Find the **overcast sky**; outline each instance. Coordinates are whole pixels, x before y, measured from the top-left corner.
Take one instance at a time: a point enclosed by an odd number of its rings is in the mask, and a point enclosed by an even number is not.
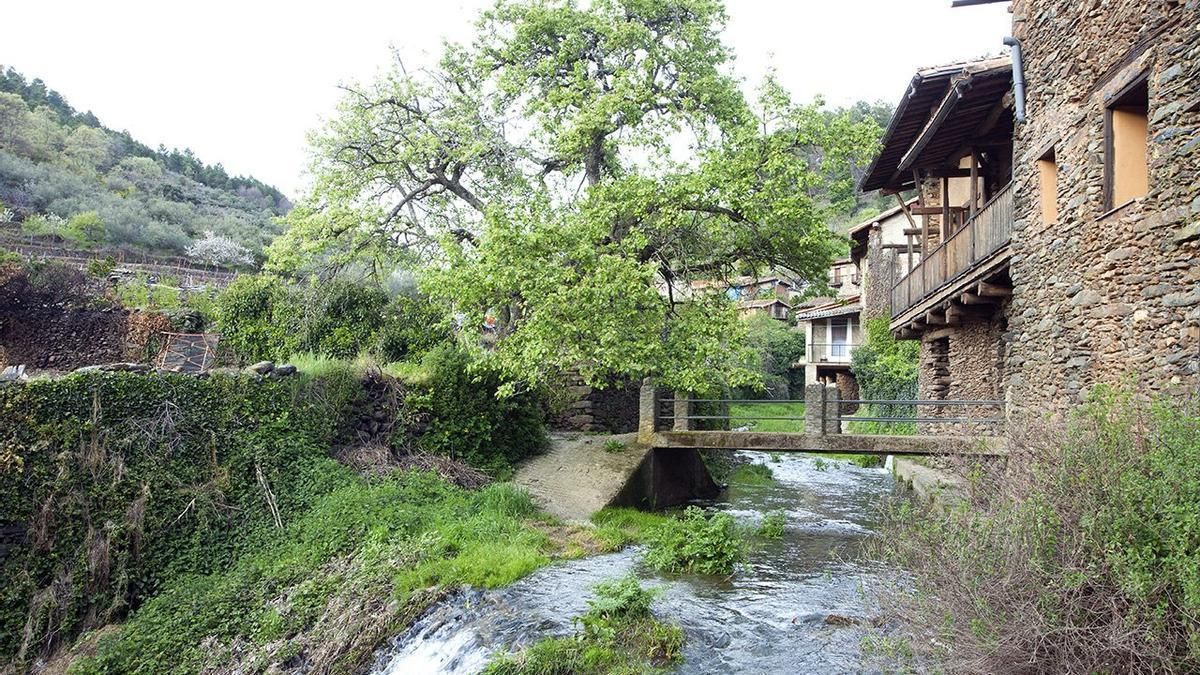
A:
[[[0,64],[14,66],[28,77],[41,77],[79,110],[92,110],[109,128],[126,129],[145,144],[191,147],[204,162],[222,163],[231,174],[253,174],[295,198],[304,187],[305,135],[333,111],[340,82],[368,79],[389,61],[389,45],[395,45],[410,66],[436,59],[442,39],[468,41],[476,12],[492,0],[413,0],[320,2],[259,0],[208,0],[204,3],[121,0],[17,0],[5,3]],[[1002,51],[1001,40],[1011,25],[1006,3],[951,9],[949,0],[726,0],[730,18],[725,41],[736,53],[735,71],[752,86],[772,64],[798,100],[821,94],[833,105],[880,99],[895,103],[916,68]]]

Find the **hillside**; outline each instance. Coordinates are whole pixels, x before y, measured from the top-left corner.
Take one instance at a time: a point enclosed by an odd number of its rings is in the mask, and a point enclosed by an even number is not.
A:
[[[38,79],[29,80],[11,68],[0,68],[0,221],[18,222],[23,234],[85,246],[106,245],[170,254],[188,254],[206,263],[246,263],[282,229],[273,221],[292,207],[279,190],[252,177],[230,176],[220,164],[206,164],[187,150],[152,149],[125,132],[106,128],[92,112],[77,112],[62,95]]]

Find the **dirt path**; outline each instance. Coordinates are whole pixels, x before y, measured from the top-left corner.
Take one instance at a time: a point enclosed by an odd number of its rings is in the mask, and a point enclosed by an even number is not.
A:
[[[547,511],[567,521],[585,521],[594,513],[605,506],[622,488],[633,474],[649,449],[635,444],[636,434],[604,436],[565,432],[551,434],[551,443],[548,451],[527,461],[518,468],[514,482],[529,491]],[[625,444],[624,450],[610,452],[605,450],[605,443],[612,439]]]

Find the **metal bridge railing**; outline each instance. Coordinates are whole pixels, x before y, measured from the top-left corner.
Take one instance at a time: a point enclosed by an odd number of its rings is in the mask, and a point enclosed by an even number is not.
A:
[[[1005,400],[953,400],[841,399],[835,387],[818,384],[806,386],[804,399],[700,399],[677,393],[670,397],[660,397],[652,391],[648,397],[643,391],[643,417],[641,429],[648,432],[667,431],[700,431],[697,422],[706,427],[715,422],[802,422],[798,429],[781,432],[818,435],[841,434],[843,422],[868,422],[891,425],[913,424],[926,426],[926,431],[947,431],[947,426],[977,434],[991,435],[999,432],[1005,423]],[[794,407],[803,404],[799,414],[781,414],[777,411],[760,415],[744,411],[734,414],[728,408],[730,404]],[[847,413],[861,406],[871,406],[867,415],[853,415]],[[940,415],[928,409],[956,411],[954,415]],[[723,431],[746,431],[737,429]]]

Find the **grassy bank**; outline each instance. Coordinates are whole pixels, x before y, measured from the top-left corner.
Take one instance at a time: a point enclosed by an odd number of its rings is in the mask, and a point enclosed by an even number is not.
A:
[[[588,530],[558,527],[537,511],[527,495],[508,484],[493,484],[475,492],[458,488],[432,474],[409,472],[371,481],[359,478],[321,498],[312,508],[285,528],[263,533],[253,550],[238,558],[226,571],[174,580],[115,631],[106,632],[73,666],[73,674],[191,672],[210,670],[250,672],[300,659],[317,672],[353,672],[365,662],[379,642],[397,631],[444,591],[465,584],[487,588],[508,584],[559,557],[598,547]]]

